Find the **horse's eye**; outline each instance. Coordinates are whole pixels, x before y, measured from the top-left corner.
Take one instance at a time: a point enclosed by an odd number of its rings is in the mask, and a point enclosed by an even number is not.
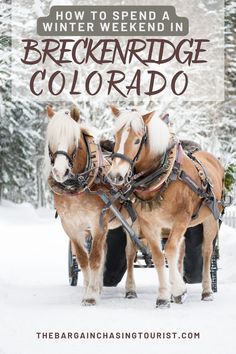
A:
[[[140,139],[136,139],[134,143],[135,144],[139,144],[140,143]]]

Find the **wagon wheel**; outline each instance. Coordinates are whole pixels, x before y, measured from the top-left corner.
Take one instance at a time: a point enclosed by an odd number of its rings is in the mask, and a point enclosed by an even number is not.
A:
[[[210,270],[211,274],[211,280],[212,290],[213,292],[217,292],[217,274],[218,266],[217,262],[219,258],[219,247],[217,242],[218,240],[216,239],[214,243],[213,250],[213,252],[211,260],[211,266]]]
[[[77,284],[78,279],[78,275],[79,269],[77,260],[75,254],[73,254],[73,250],[72,243],[73,242],[69,241],[68,259],[68,266],[69,284],[72,286],[76,286]]]

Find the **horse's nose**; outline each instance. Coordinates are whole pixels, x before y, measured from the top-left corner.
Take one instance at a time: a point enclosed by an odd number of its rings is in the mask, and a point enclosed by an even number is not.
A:
[[[60,183],[64,182],[66,180],[69,173],[69,169],[67,169],[64,171],[62,171],[58,169],[55,167],[52,168],[52,173],[55,180]]]
[[[57,177],[59,179],[60,178],[60,174],[57,168],[53,167],[52,170],[52,172],[56,179]]]
[[[65,171],[66,172],[58,170],[56,167],[53,167],[52,170],[53,175],[58,179],[62,179],[64,177],[68,176],[68,175],[70,171],[68,167]]]
[[[108,173],[108,178],[115,184],[122,184],[124,180],[122,175],[119,173],[114,174],[111,172]]]

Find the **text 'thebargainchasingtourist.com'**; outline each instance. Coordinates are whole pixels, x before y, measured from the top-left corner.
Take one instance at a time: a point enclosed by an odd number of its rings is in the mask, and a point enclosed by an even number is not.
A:
[[[123,332],[119,331],[113,332],[64,332],[44,331],[42,332],[36,332],[37,339],[42,340],[87,340],[127,340],[138,339],[142,340],[144,339],[151,340],[186,339],[190,340],[194,339],[199,340],[200,338],[200,332],[157,332],[153,331],[149,332],[136,331],[128,332]]]

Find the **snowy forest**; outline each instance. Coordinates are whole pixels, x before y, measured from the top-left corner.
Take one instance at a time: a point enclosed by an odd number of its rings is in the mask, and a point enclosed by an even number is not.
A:
[[[11,92],[12,81],[17,80],[17,73],[11,70],[11,63],[17,55],[12,48],[12,5],[10,0],[1,0],[0,7],[0,26],[1,30],[0,37],[0,200],[4,198],[17,203],[28,202],[36,207],[49,205],[51,201],[50,193],[47,188],[42,174],[45,134],[47,123],[45,108],[50,102],[37,102],[19,99],[16,94],[13,98]],[[203,148],[211,152],[221,159],[225,166],[236,162],[236,2],[232,0],[225,0],[225,100],[221,102],[185,102],[183,98],[173,99],[166,98],[160,101],[150,99],[140,102],[129,102],[130,108],[139,106],[147,111],[156,110],[161,115],[168,112],[174,125],[174,129],[179,137],[193,140],[201,144]],[[111,137],[112,117],[108,104],[92,96],[91,100],[81,100],[76,103],[84,120],[93,126],[97,127],[107,137]],[[34,7],[30,9],[23,6],[24,1],[22,1],[22,17],[30,21],[33,11],[39,16],[46,15],[48,7],[57,4],[73,4],[73,1],[34,0]],[[206,12],[209,11],[209,4],[214,12],[214,0],[199,1]],[[71,101],[53,103],[55,108],[70,107]],[[96,5],[96,0],[80,1],[80,4],[87,4]],[[114,5],[124,4],[126,1],[114,1]],[[127,102],[123,102],[124,106],[127,107]]]

